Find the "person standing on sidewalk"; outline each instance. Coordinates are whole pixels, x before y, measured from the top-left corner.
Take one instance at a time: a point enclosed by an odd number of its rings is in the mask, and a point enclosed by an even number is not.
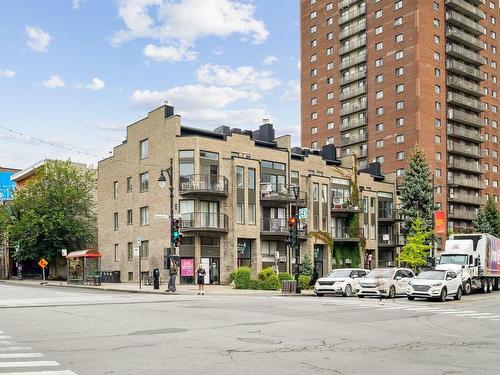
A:
[[[204,283],[206,272],[204,268],[203,268],[201,264],[200,263],[196,273],[197,277],[198,291],[198,295],[200,295],[200,292],[203,296],[204,294]]]
[[[169,274],[168,291],[171,292],[175,292],[176,290],[176,276],[178,272],[178,268],[175,260],[172,260],[172,262],[169,270]]]

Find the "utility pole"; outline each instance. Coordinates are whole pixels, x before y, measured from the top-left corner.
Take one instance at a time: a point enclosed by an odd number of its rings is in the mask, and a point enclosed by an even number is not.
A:
[[[300,186],[293,186],[292,188],[295,198],[295,214],[293,215],[294,229],[293,227],[294,232],[293,241],[292,239],[293,248],[295,251],[295,269],[296,291],[297,294],[301,292],[299,286],[300,264],[300,244],[298,240],[298,229],[299,224],[298,205],[300,190]]]

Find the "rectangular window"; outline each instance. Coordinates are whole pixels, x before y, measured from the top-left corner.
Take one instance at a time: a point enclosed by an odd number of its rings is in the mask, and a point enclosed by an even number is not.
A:
[[[140,210],[140,224],[141,226],[148,225],[149,223],[149,207],[147,206],[145,207],[141,207]]]
[[[400,127],[404,125],[404,117],[399,117],[401,118],[397,118],[396,121],[396,127]]]
[[[400,93],[404,92],[404,84],[399,84],[397,85],[396,85],[395,89],[396,93]]]
[[[147,139],[140,141],[140,159],[142,160],[148,158],[149,152],[149,140]]]
[[[118,244],[114,244],[114,261],[117,262],[119,261],[119,246]]]
[[[404,151],[399,151],[401,152],[397,152],[396,155],[396,160],[404,160],[405,156],[405,155]]]
[[[394,5],[394,10],[398,10],[402,8],[403,4],[403,0],[398,0],[400,1],[396,1]]]
[[[127,257],[128,261],[131,261],[133,258],[133,244],[132,242],[128,242],[127,245]]]
[[[237,203],[236,212],[236,219],[238,224],[244,224],[244,204],[243,202],[239,202]]]
[[[141,259],[147,259],[149,256],[149,241],[147,240],[141,242],[141,250],[140,248],[141,255]]]
[[[127,193],[133,192],[132,191],[132,177],[127,177],[126,183],[127,185]]]
[[[127,211],[127,225],[132,225],[133,223],[133,211],[134,210],[130,209],[128,210]]]
[[[403,17],[399,17],[395,19],[394,22],[394,27],[401,26],[403,23]]]
[[[382,140],[377,140],[376,143],[376,148],[382,148],[384,145],[384,141]]]
[[[119,223],[119,219],[118,212],[115,212],[113,217],[114,219],[113,225],[114,231],[117,231],[118,229]]]
[[[404,101],[397,101],[396,104],[396,110],[399,110],[404,109]]]
[[[405,139],[405,136],[402,134],[398,135],[396,137],[396,143],[399,144],[404,143]]]
[[[395,43],[401,43],[403,40],[403,35],[401,32],[399,35],[398,33],[395,37]]]
[[[116,199],[118,198],[118,181],[114,181],[113,184],[113,198]]]
[[[378,35],[382,33],[383,31],[383,26],[379,26],[375,28],[375,35]]]
[[[236,169],[236,184],[237,188],[244,188],[244,168],[241,166],[237,166]]]
[[[375,44],[375,50],[378,51],[382,50],[383,48],[383,43],[381,42],[379,42]]]
[[[403,67],[399,67],[395,69],[395,76],[398,77],[403,75],[404,73],[404,69]]]
[[[404,51],[400,50],[400,51],[395,52],[395,60],[399,60],[403,58],[404,56]]]
[[[140,174],[140,192],[145,192],[149,190],[149,173],[147,172]]]
[[[380,59],[376,59],[375,62],[375,66],[378,67],[384,66],[383,65],[383,58],[378,58]]]

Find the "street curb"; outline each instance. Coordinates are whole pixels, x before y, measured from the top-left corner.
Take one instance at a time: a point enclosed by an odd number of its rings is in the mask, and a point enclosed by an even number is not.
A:
[[[181,295],[185,296],[190,295],[197,295],[197,292],[188,293],[184,292],[176,292],[172,293],[168,292],[157,292],[146,290],[134,290],[120,289],[105,287],[95,287],[72,285],[62,284],[52,284],[40,285],[13,280],[0,280],[0,283],[14,285],[19,285],[29,287],[44,287],[69,288],[83,290],[94,290],[104,292],[116,292],[140,294],[161,295]],[[308,297],[315,296],[312,294],[284,294],[280,292],[272,293],[230,293],[210,292],[206,292],[206,295],[229,296],[242,296],[255,297],[270,296],[275,297],[279,296],[288,297]]]

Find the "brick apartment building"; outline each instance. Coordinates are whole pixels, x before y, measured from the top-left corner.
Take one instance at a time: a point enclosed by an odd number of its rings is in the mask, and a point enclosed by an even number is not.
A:
[[[332,256],[321,241],[306,237],[309,231],[326,231],[332,234],[335,244],[359,244],[362,236],[366,237],[366,248],[360,254],[361,263],[368,267],[393,264],[397,253],[399,226],[396,213],[397,201],[394,175],[382,176],[376,164],[368,171],[357,174],[361,200],[358,206],[352,205],[350,184],[354,177],[353,157],[337,159],[334,145],[324,145],[321,150],[311,151],[291,146],[291,136],[275,137],[273,126],[267,122],[254,131],[234,129],[224,126],[210,131],[183,126],[173,107],[161,106],[139,121],[128,126],[126,140],[114,149],[114,155],[98,163],[98,248],[103,255],[103,271],[119,271],[121,281],[134,281],[138,279],[139,258],[133,255],[137,237],[142,241],[141,278],[158,266],[164,275],[164,260],[170,246],[170,221],[164,215],[169,213],[169,190],[158,185],[160,169],[166,169],[173,158],[174,217],[179,218],[184,236],[182,244],[176,252],[181,258],[180,283],[194,283],[193,271],[200,263],[209,269],[210,283],[227,283],[231,272],[239,266],[251,266],[255,274],[264,267],[277,265],[281,271],[292,272],[294,257],[287,245],[289,235],[287,219],[296,209],[293,187],[300,186],[298,207],[308,207],[308,217],[300,223],[301,256],[309,252],[320,275],[335,266]],[[347,225],[347,219],[356,213],[361,213],[360,230],[353,232]]]
[[[327,144],[337,144],[341,156],[356,154],[360,169],[375,161],[381,162],[383,172],[393,172],[402,177],[406,161],[413,147],[418,144],[425,152],[435,174],[435,199],[437,207],[447,211],[448,226],[458,232],[470,228],[484,196],[488,194],[498,200],[498,119],[497,53],[499,32],[499,17],[498,0],[301,0],[301,101],[302,145],[315,149]]]

